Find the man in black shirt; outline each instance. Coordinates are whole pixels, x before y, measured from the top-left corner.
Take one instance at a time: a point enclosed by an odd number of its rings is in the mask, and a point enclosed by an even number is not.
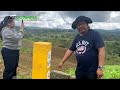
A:
[[[92,23],[92,20],[88,17],[84,16],[80,16],[78,17],[77,17],[75,21],[72,23],[72,27],[73,29],[77,29],[78,31],[78,33],[72,43],[71,47],[69,48],[61,61],[58,66],[60,69],[63,66],[65,61],[69,59],[68,58],[73,54],[74,50],[76,54],[77,64],[75,73],[76,75],[76,79],[97,79],[102,77],[103,75],[103,68],[105,56],[105,53],[104,42],[101,36],[97,31],[90,29],[91,28],[87,25],[90,23]]]

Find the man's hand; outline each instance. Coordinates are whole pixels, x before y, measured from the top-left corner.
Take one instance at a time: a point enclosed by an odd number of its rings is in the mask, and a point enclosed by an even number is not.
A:
[[[103,74],[103,70],[102,70],[99,68],[98,67],[96,74],[97,72],[97,77],[100,78],[102,78]]]
[[[61,67],[65,64],[61,61],[58,66],[58,68],[63,68]]]

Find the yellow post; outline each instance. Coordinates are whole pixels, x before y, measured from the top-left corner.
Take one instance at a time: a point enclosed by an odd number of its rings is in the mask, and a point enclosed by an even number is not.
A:
[[[52,43],[48,42],[35,42],[33,48],[33,55],[32,70],[32,79],[50,79],[50,73],[51,59],[51,53]]]

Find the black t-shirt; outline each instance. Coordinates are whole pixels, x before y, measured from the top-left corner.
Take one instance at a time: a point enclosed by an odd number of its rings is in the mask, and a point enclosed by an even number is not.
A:
[[[76,39],[74,39],[72,44],[70,48],[69,48],[71,51],[75,51],[76,55],[77,63],[77,67],[76,69],[82,72],[96,72],[96,71],[98,67],[98,48],[100,48],[104,46],[104,42],[100,34],[100,33],[97,32],[97,31],[90,29],[89,29],[87,33],[83,36],[80,36],[78,33],[75,38]]]

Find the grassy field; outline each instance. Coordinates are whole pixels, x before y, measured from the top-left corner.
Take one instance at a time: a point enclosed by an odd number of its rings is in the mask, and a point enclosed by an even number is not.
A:
[[[20,57],[19,66],[17,71],[18,73],[18,77],[21,79],[29,79],[31,78],[32,68],[32,59],[33,55],[32,52],[33,48],[33,44],[34,42],[30,40],[26,39],[23,39],[22,46],[20,52]],[[75,75],[74,74],[74,69],[76,66],[76,61],[74,53],[66,62],[62,69],[58,69],[58,65],[59,63],[62,59],[67,49],[65,48],[53,46],[52,49],[51,64],[51,70],[57,70],[61,71],[66,72],[69,74]],[[105,79],[119,79],[120,77],[120,66],[118,64],[120,63],[116,60],[111,60],[113,61],[108,60],[106,61],[110,63],[107,64],[114,62],[114,65],[105,65],[104,78]],[[4,68],[3,61],[0,53],[0,80],[2,77],[3,70]],[[0,50],[2,47],[2,43],[0,43]],[[115,57],[114,57],[115,59],[117,58]],[[109,59],[108,57],[107,59]],[[118,59],[119,61],[119,58]]]
[[[103,80],[104,79],[120,79],[120,66],[118,65],[105,65],[104,72]],[[65,71],[65,72],[74,76],[75,76],[75,69],[73,68],[71,68]]]
[[[17,70],[18,74],[18,78],[21,79],[31,79],[32,77],[31,78],[32,70],[32,62],[33,52],[32,54],[33,50],[33,46],[34,42],[30,40],[26,39],[23,39],[22,44],[21,50],[20,51],[20,55],[19,66]],[[75,58],[75,57],[73,54],[72,56],[65,64],[65,66],[61,69],[58,68],[58,65],[64,55],[64,53],[65,53],[67,49],[59,47],[52,47],[52,51],[51,64],[51,70],[58,70],[63,71],[63,72],[69,68],[74,68],[76,64],[74,63],[76,63]],[[3,61],[0,53],[0,79],[2,79],[2,75],[4,68]],[[0,50],[2,47],[2,43],[0,43]]]

